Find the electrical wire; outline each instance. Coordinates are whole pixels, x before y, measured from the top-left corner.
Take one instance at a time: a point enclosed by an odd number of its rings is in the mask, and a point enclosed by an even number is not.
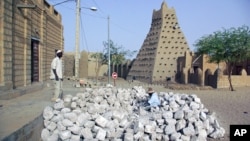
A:
[[[65,1],[54,4],[53,6],[59,5],[63,3],[65,3],[71,1],[76,1],[74,0],[65,0]]]
[[[83,34],[82,38],[84,37],[85,42],[87,51],[88,54],[89,52],[87,41],[86,36],[83,25],[82,22],[83,24],[82,19],[82,17],[80,13],[80,19],[81,29]],[[81,41],[83,42],[83,39]],[[83,44],[84,43],[82,43],[82,44]]]

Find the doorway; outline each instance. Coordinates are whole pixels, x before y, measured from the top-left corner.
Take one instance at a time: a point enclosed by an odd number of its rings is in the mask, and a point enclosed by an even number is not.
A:
[[[32,39],[31,42],[31,82],[38,82],[39,80],[39,41],[37,40]]]

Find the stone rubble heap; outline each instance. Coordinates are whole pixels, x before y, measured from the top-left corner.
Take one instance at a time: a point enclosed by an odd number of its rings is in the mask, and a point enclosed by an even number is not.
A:
[[[146,141],[176,140],[183,141],[203,141],[207,140],[207,137],[214,138],[223,138],[225,131],[219,124],[215,117],[215,114],[207,110],[196,95],[179,94],[175,94],[172,92],[161,92],[158,94],[162,104],[158,107],[149,107],[145,106],[147,95],[145,89],[139,86],[136,86],[131,89],[126,89],[111,87],[105,87],[96,89],[88,88],[82,93],[77,93],[76,96],[68,95],[64,96],[64,100],[57,100],[53,107],[48,106],[43,110],[44,124],[45,128],[42,130],[41,137],[43,141],[56,141],[60,140],[65,141],[96,141],[100,140],[109,141],[131,141],[135,140]]]

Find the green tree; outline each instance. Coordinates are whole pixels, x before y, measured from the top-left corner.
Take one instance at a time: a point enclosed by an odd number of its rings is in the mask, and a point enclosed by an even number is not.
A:
[[[116,44],[111,40],[109,42],[110,46],[109,45],[108,47],[108,42],[103,42],[104,47],[104,51],[102,52],[95,53],[91,55],[91,58],[94,58],[96,61],[95,74],[96,72],[96,83],[98,79],[98,76],[101,66],[106,64],[107,66],[108,64],[108,59],[109,51],[108,53],[109,46],[110,48],[110,64],[114,65],[121,64],[128,58],[125,57],[132,57],[136,52],[137,51],[124,50],[123,46],[119,46]]]
[[[135,51],[125,50],[123,46],[115,44],[112,40],[109,41],[110,47],[110,63],[113,65],[122,64],[127,58],[125,57],[131,57],[137,52],[134,50]],[[108,42],[105,42],[104,40],[103,44],[105,49],[104,54],[104,55],[107,60],[108,63],[108,48],[109,50]]]
[[[221,31],[217,31],[210,35],[206,36],[204,36],[196,42],[195,47],[196,45],[196,50],[198,54],[207,54],[209,57],[209,62],[217,63],[224,62],[226,63],[227,69],[228,79],[230,86],[230,91],[234,91],[231,78],[233,68],[234,68],[236,63],[240,63],[247,60],[250,56],[250,31],[248,26],[243,25],[242,27],[226,29],[224,29]]]

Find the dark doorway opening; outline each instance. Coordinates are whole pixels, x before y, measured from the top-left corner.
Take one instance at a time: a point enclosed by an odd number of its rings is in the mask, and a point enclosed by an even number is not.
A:
[[[31,82],[38,82],[39,80],[39,41],[37,40],[32,39],[31,42]]]

